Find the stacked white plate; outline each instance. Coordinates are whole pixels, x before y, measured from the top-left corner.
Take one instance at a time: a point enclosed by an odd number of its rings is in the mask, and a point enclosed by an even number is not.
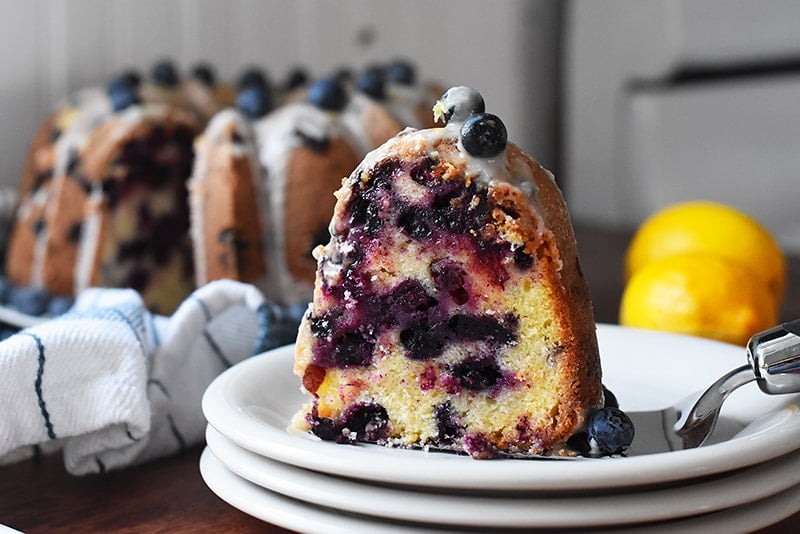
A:
[[[583,530],[682,532],[707,528],[728,532],[747,532],[775,523],[800,511],[800,408],[800,396],[768,396],[751,383],[734,392],[728,400],[710,444],[697,449],[650,453],[658,439],[658,431],[640,427],[628,457],[568,460],[476,460],[453,454],[387,448],[374,445],[340,445],[288,430],[290,420],[306,400],[292,371],[293,345],[256,356],[229,369],[210,385],[203,399],[203,411],[208,421],[207,444],[199,465],[205,482],[219,497],[248,514],[288,529],[321,532],[415,532],[516,530],[533,531]],[[743,348],[701,339],[600,325],[598,331],[605,385],[614,392],[625,412],[656,411],[705,386],[746,361]]]

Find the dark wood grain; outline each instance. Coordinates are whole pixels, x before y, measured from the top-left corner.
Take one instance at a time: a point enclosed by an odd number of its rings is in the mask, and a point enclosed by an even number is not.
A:
[[[209,490],[200,477],[198,465],[201,448],[195,447],[173,457],[152,462],[145,465],[103,475],[76,477],[66,474],[61,456],[55,455],[0,467],[0,523],[28,533],[51,532],[220,532],[232,533],[267,532],[284,533],[288,531],[261,522],[224,503]],[[616,323],[622,287],[622,258],[630,236],[628,232],[577,225],[576,232],[580,246],[582,267],[590,283],[598,322]],[[789,283],[787,296],[782,311],[782,320],[800,318],[800,261],[792,259],[789,264]],[[778,524],[763,530],[764,534],[800,531],[800,513]]]

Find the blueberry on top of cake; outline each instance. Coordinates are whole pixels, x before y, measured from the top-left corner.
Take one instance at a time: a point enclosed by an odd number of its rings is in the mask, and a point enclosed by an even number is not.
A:
[[[465,452],[476,459],[506,454],[563,454],[565,443],[603,403],[600,365],[588,287],[580,269],[569,214],[552,175],[508,140],[501,119],[484,111],[483,100],[472,88],[452,88],[435,106],[437,117],[447,120],[445,127],[422,130],[406,129],[369,154],[339,188],[328,244],[316,247],[317,268],[314,297],[299,329],[294,370],[311,399],[292,422],[326,440],[376,442],[400,446],[432,447]]]

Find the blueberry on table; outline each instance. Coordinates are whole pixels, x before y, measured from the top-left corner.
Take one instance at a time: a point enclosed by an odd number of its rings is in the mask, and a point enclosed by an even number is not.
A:
[[[462,122],[474,114],[484,113],[485,109],[485,103],[481,94],[476,90],[472,88],[464,86],[459,86],[451,88],[445,92],[437,103],[435,108],[437,115],[436,121],[441,120],[446,124],[451,121]]]
[[[164,59],[154,64],[151,71],[151,75],[155,83],[158,85],[166,87],[174,87],[178,85],[179,81],[179,76],[175,66],[169,59]]]
[[[191,77],[201,82],[209,87],[214,87],[216,84],[216,76],[213,67],[206,63],[199,63],[192,68],[191,73]]]
[[[478,113],[467,118],[461,128],[461,141],[465,149],[472,155],[481,158],[489,158],[497,156],[504,151],[507,143],[507,132],[504,124],[496,115],[485,113]]]
[[[258,85],[249,85],[242,88],[238,94],[236,101],[237,108],[248,117],[254,119],[260,118],[268,112],[271,108],[271,98],[266,88]]]
[[[386,72],[386,77],[388,82],[403,85],[413,85],[416,80],[416,73],[414,67],[409,62],[398,60],[389,65]]]
[[[618,408],[610,407],[605,407],[594,412],[590,417],[586,427],[589,442],[600,454],[614,454],[622,452],[628,448],[633,441],[635,432],[633,424],[629,417]]]
[[[328,111],[340,111],[344,109],[348,100],[346,91],[340,80],[336,78],[324,78],[313,83],[308,90],[308,99],[312,104],[321,109]]]
[[[35,316],[39,316],[46,313],[50,298],[47,292],[41,289],[32,287],[15,287],[10,292],[9,302],[11,306],[21,313]]]

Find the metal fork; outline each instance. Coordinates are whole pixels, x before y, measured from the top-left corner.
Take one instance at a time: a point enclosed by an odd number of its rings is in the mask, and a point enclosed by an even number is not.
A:
[[[716,426],[723,403],[734,390],[752,381],[756,381],[760,389],[768,394],[800,393],[800,318],[754,335],[748,342],[747,351],[748,363],[725,374],[705,390],[690,395],[674,405],[659,412],[633,412],[628,414],[634,422],[637,435],[645,434],[652,438],[654,433],[663,432],[663,439],[659,444],[639,453],[649,453],[696,448],[706,442]]]

